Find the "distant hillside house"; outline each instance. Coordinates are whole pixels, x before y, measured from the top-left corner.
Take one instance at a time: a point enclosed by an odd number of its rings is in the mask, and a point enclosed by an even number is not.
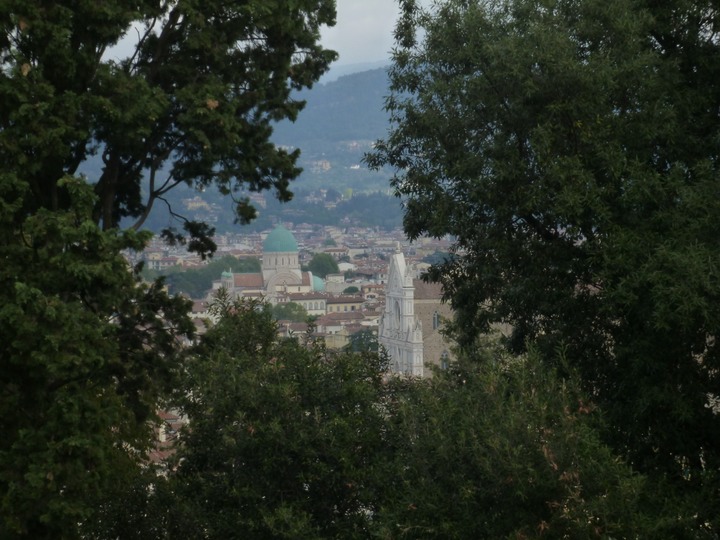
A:
[[[440,332],[444,321],[451,319],[452,313],[450,306],[441,301],[442,293],[441,286],[415,279],[415,270],[408,266],[402,253],[397,252],[391,258],[385,290],[385,310],[380,318],[378,336],[378,343],[386,349],[390,357],[390,368],[392,372],[409,376],[421,377],[430,375],[429,365],[446,368],[452,359],[451,345]]]
[[[223,272],[221,278],[221,286],[227,289],[233,296],[255,298],[262,296],[272,304],[286,300],[289,293],[308,293],[324,291],[324,281],[308,271],[303,272],[300,267],[297,242],[291,232],[280,224],[267,236],[263,243],[263,252],[261,266],[261,272],[251,273],[241,273]]]

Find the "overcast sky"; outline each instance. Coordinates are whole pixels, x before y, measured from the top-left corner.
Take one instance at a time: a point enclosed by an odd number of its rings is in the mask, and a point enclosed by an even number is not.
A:
[[[338,52],[340,56],[336,65],[342,65],[375,62],[389,59],[389,53],[393,45],[393,32],[399,9],[396,0],[337,0],[337,25],[332,28],[325,28],[322,33],[324,46]]]
[[[324,46],[338,52],[340,56],[334,66],[343,66],[362,63],[371,63],[388,60],[393,43],[392,35],[399,10],[396,0],[337,0],[337,26],[322,29],[322,41]],[[131,52],[136,40],[136,32],[130,31],[126,37],[121,40],[119,44],[107,51],[105,58],[121,58]]]

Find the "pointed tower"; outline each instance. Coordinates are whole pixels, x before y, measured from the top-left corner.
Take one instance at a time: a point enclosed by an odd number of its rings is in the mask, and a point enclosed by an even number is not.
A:
[[[414,315],[414,290],[412,269],[407,267],[403,254],[398,251],[393,256],[390,263],[386,288],[386,301],[385,310],[380,321],[378,333],[378,342],[386,349],[390,356],[390,369],[394,372],[407,375],[420,377],[424,376],[423,363],[423,349],[422,326],[420,320]]]

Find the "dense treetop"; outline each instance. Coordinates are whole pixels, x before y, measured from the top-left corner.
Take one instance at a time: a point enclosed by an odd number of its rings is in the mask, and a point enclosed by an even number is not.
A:
[[[668,510],[657,496],[646,508],[646,480],[620,461],[597,437],[595,412],[572,377],[563,378],[533,355],[515,359],[487,345],[479,354],[495,358],[493,363],[473,358],[422,382],[387,377],[387,357],[367,348],[375,338],[366,331],[344,351],[330,351],[316,338],[278,340],[271,313],[252,303],[233,302],[221,295],[213,308],[222,318],[187,354],[180,405],[191,418],[191,428],[184,432],[166,475],[150,479],[154,487],[104,501],[97,521],[88,524],[95,538],[132,538],[155,539],[184,537],[218,539],[241,535],[256,538],[516,538],[675,537],[688,517],[685,509],[673,507],[673,518],[667,521],[657,517]]]
[[[339,273],[338,263],[333,256],[327,253],[315,253],[306,268],[313,273],[313,275],[324,278],[329,274]]]
[[[320,25],[335,23],[334,1],[304,0],[281,6],[260,1],[234,2],[215,0],[205,2],[148,0],[141,2],[96,2],[73,6],[29,1],[6,2],[2,16],[0,96],[4,105],[0,117],[1,158],[7,170],[21,171],[31,193],[26,210],[67,208],[70,200],[58,181],[64,174],[74,174],[89,154],[101,153],[103,166],[99,176],[89,179],[98,197],[92,217],[106,229],[115,228],[123,217],[131,216],[139,227],[157,201],[181,182],[198,188],[216,184],[225,195],[244,189],[255,191],[272,189],[280,200],[290,200],[289,182],[300,172],[295,163],[299,152],[288,152],[270,143],[273,122],[295,118],[303,105],[290,92],[312,85],[337,55],[318,45]],[[125,35],[136,47],[125,59],[105,53]],[[244,222],[255,216],[246,199],[236,200],[237,217]],[[201,238],[209,232],[207,226],[185,222],[188,233]],[[204,252],[213,247],[205,241],[191,245]],[[143,176],[150,180],[146,193],[140,188]]]
[[[0,285],[0,414],[3,437],[0,443],[0,537],[5,538],[80,538],[79,525],[93,517],[100,497],[127,485],[145,461],[155,436],[151,422],[181,368],[178,349],[194,335],[186,301],[166,295],[161,284],[143,285],[120,253],[124,250],[142,250],[152,235],[138,231],[154,205],[177,185],[214,186],[228,196],[240,189],[271,190],[282,200],[290,199],[289,183],[298,173],[297,154],[277,148],[269,141],[272,121],[295,118],[303,105],[290,92],[312,85],[337,55],[318,45],[320,25],[335,23],[335,3],[330,0],[297,0],[292,2],[159,0],[72,2],[9,0],[0,4]],[[192,249],[205,253],[213,251],[209,225],[184,221]],[[94,153],[102,156],[102,167],[92,177],[78,174],[82,164]],[[123,59],[107,52],[124,37],[135,48]],[[254,210],[238,198],[235,211],[239,220],[251,219]],[[132,218],[133,225],[118,229],[122,218]]]
[[[217,280],[223,271],[229,271],[239,273],[245,273],[260,272],[261,268],[260,260],[253,258],[239,259],[228,254],[220,258],[215,258],[206,265],[196,268],[171,267],[161,272],[144,269],[142,273],[143,277],[148,280],[153,280],[162,275],[164,282],[168,287],[171,294],[176,295],[183,295],[192,299],[204,299],[212,288],[213,281]]]
[[[454,235],[456,256],[435,267],[430,276],[441,280],[456,312],[460,341],[467,346],[496,322],[510,323],[515,331],[506,345],[517,352],[534,342],[550,361],[560,349],[579,366],[585,386],[603,407],[609,426],[604,436],[640,470],[662,472],[677,481],[678,489],[718,490],[716,479],[720,465],[720,420],[710,401],[720,389],[720,279],[718,171],[720,130],[720,11],[715,3],[699,0],[665,2],[573,0],[441,1],[426,9],[406,0],[398,27],[388,106],[395,126],[369,158],[371,165],[395,167],[395,193],[406,198],[405,230],[412,237]],[[706,502],[698,503],[699,519],[715,519]]]
[[[720,12],[714,2],[695,0],[439,0],[427,9],[403,0],[387,107],[395,124],[368,161],[397,170],[392,186],[405,201],[407,234],[454,235],[456,247],[431,270],[457,311],[458,363],[422,381],[392,377],[371,333],[360,333],[345,351],[330,351],[312,332],[301,340],[279,339],[271,310],[235,301],[222,289],[211,311],[217,318],[203,337],[195,336],[185,300],[165,294],[162,282],[144,284],[120,253],[144,248],[151,234],[136,230],[175,186],[215,187],[225,195],[269,189],[285,201],[298,155],[270,143],[271,123],[296,117],[302,105],[291,93],[314,83],[335,55],[318,44],[320,26],[335,21],[333,0],[235,1],[154,0],[79,3],[8,0],[0,5],[0,356],[0,537],[9,539],[170,538],[476,538],[717,538],[720,527],[720,425],[716,403],[720,392],[720,278],[718,167],[720,92]],[[175,408],[191,418],[162,473],[149,463],[159,407]],[[185,223],[194,250],[213,251],[206,223]],[[511,323],[514,333],[499,347],[482,335],[497,322]],[[107,51],[129,31],[136,48],[125,59],[108,56]],[[103,158],[92,178],[76,173],[93,151]],[[237,218],[246,221],[255,213],[242,198],[235,200]],[[122,217],[135,223],[121,231]]]

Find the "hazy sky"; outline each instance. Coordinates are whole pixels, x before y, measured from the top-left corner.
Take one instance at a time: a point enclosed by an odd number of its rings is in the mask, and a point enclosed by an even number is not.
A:
[[[343,65],[387,60],[393,44],[393,32],[399,9],[396,0],[337,0],[337,25],[332,28],[325,28],[322,33],[324,46],[338,52],[340,56],[336,65]]]
[[[322,40],[325,47],[337,51],[340,56],[335,66],[363,63],[369,63],[388,60],[393,43],[392,35],[399,10],[396,0],[337,0],[337,26],[322,29]],[[128,35],[106,53],[105,58],[121,58],[130,53],[136,41],[136,32],[131,30]]]

